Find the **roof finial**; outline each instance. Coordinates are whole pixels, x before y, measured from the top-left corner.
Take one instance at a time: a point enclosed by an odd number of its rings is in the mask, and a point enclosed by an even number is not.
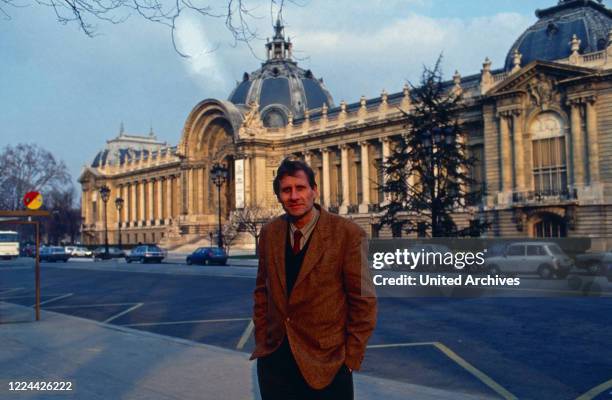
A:
[[[124,128],[124,124],[123,121],[121,121],[120,126],[119,136],[123,136],[125,132]]]
[[[266,43],[267,52],[268,56],[268,60],[290,59],[292,55],[292,45],[290,40],[285,40],[284,33],[284,26],[281,21],[283,19],[279,11],[279,13],[276,22],[274,26],[274,35],[271,41]]]

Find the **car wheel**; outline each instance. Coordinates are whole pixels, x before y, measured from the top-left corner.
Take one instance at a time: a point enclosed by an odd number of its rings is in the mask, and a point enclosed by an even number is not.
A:
[[[207,260],[207,259],[203,259],[202,261],[202,265],[206,265],[211,263]]]
[[[126,263],[130,263],[133,261],[131,259],[126,257],[125,261],[126,259]]]
[[[587,266],[587,270],[589,274],[594,275],[599,275],[600,273],[600,266],[595,261]]]
[[[538,269],[538,273],[541,278],[544,279],[549,279],[553,276],[553,272],[552,268],[548,265],[541,265]]]
[[[492,265],[490,265],[488,269],[489,274],[495,274],[499,275],[501,272],[500,267],[494,264]]]
[[[145,264],[146,262],[146,261],[145,257],[141,257],[140,262],[141,264]]]
[[[63,262],[66,263],[68,262],[68,259],[64,259]]]
[[[186,264],[188,265],[192,265],[193,263],[191,259],[191,258],[188,257],[186,260]]]
[[[227,266],[227,260],[223,260],[220,264],[225,266],[226,264]]]
[[[555,274],[555,278],[560,279],[565,279],[569,275],[569,271],[559,271]]]

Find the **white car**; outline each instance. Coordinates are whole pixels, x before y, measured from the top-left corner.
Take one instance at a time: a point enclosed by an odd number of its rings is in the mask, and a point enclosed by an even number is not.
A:
[[[84,247],[76,246],[65,246],[65,251],[73,257],[92,257],[93,253],[92,251]]]
[[[486,270],[491,274],[509,273],[528,274],[537,274],[544,279],[548,279],[555,277],[561,279],[566,277],[569,273],[574,264],[573,260],[563,252],[563,250],[554,242],[535,242],[518,242],[509,244],[502,255],[491,257],[486,259]]]

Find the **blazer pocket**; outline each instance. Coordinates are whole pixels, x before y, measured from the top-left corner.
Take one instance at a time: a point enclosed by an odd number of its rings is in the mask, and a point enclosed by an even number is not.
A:
[[[344,343],[346,339],[344,333],[340,333],[332,335],[321,338],[318,340],[320,348],[325,349],[329,348],[336,347]]]

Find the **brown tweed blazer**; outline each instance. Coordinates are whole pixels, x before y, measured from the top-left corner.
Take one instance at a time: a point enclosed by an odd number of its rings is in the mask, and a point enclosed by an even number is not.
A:
[[[321,389],[329,384],[343,363],[353,370],[358,370],[363,359],[367,342],[376,325],[376,300],[372,283],[367,267],[367,251],[364,231],[353,222],[328,212],[315,205],[320,211],[320,217],[311,236],[309,246],[289,300],[286,295],[285,251],[288,223],[286,216],[276,218],[264,226],[261,232],[259,250],[259,262],[254,299],[255,349],[250,359],[266,356],[277,349],[286,334],[295,359],[304,378],[312,388]]]

